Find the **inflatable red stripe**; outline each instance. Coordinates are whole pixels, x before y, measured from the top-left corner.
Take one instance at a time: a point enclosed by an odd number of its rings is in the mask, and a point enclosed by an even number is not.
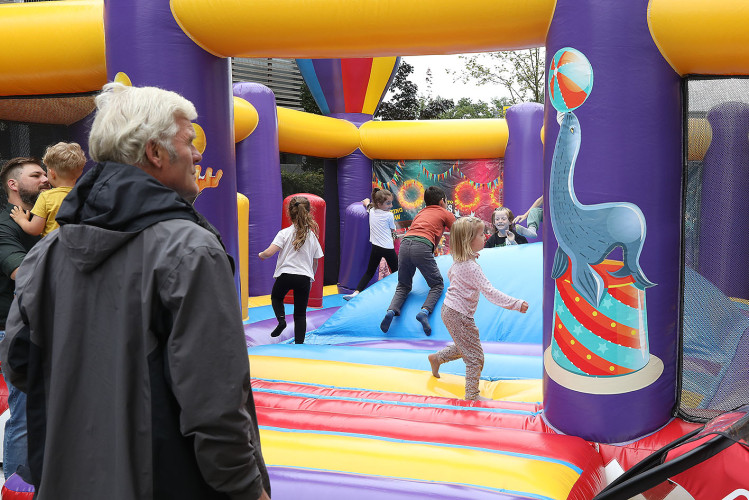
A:
[[[253,379],[252,386],[254,390],[263,389],[293,393],[301,393],[322,396],[368,400],[375,402],[381,401],[402,402],[430,405],[436,405],[460,407],[472,407],[497,408],[530,412],[539,412],[542,406],[536,403],[505,401],[468,401],[460,399],[400,393],[371,391],[356,389],[345,389],[282,381],[273,381]]]
[[[557,282],[557,287],[564,303],[569,311],[582,326],[604,339],[610,342],[624,346],[639,349],[641,348],[640,337],[638,330],[616,322],[592,306],[575,291],[571,283],[560,278]]]
[[[633,372],[633,370],[612,363],[600,357],[575,340],[561,321],[558,315],[555,315],[554,336],[557,344],[568,359],[572,363],[583,372],[590,375],[604,376],[625,374]]]
[[[298,411],[278,409],[261,411],[258,415],[258,423],[263,426],[310,431],[348,433],[382,437],[399,440],[423,442],[489,449],[543,457],[569,462],[585,471],[592,466],[599,469],[603,465],[600,457],[586,441],[578,437],[504,428],[500,431],[482,426],[468,425],[452,422],[418,422],[386,417],[324,413],[305,410],[302,419]]]
[[[385,402],[371,402],[359,400],[331,399],[319,399],[312,395],[307,397],[259,390],[252,390],[257,408],[300,410],[326,412],[332,414],[341,414],[389,417],[422,422],[438,422],[532,430],[538,432],[552,432],[539,414],[494,412],[488,409],[487,411],[429,406],[421,406],[417,404],[389,404]]]

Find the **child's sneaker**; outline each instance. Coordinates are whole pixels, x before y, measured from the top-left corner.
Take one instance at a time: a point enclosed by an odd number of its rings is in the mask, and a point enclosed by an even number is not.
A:
[[[359,291],[354,291],[353,293],[346,295],[343,296],[343,299],[347,301],[349,301],[353,298],[359,294]]]

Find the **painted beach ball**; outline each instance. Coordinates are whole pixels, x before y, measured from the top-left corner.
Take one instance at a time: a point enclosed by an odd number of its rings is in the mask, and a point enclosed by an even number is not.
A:
[[[549,71],[549,94],[553,106],[560,112],[566,112],[574,110],[583,104],[591,91],[593,83],[593,72],[591,64],[583,53],[576,49],[570,47],[566,47],[557,51],[552,59]]]

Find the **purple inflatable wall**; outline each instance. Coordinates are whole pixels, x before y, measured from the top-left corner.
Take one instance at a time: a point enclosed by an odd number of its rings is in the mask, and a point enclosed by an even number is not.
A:
[[[749,220],[746,208],[749,197],[749,144],[747,137],[749,133],[749,104],[738,102],[727,102],[712,108],[706,115],[712,129],[712,140],[703,160],[703,171],[700,220],[710,228],[701,232],[699,262],[699,272],[729,297],[749,299],[749,280],[741,278],[749,267],[749,233],[745,229]]]
[[[504,205],[510,208],[517,215],[523,214],[536,200],[543,193],[543,146],[540,133],[543,124],[544,106],[539,103],[522,103],[510,107],[505,115],[509,131],[509,137],[505,152],[503,186]]]
[[[368,214],[362,203],[356,202],[346,207],[342,220],[343,225],[341,242],[342,246],[341,263],[339,275],[339,288],[342,292],[350,293],[354,290],[365,271],[371,250],[371,244],[369,240],[369,229]]]
[[[169,0],[105,0],[104,19],[108,80],[112,81],[118,72],[125,72],[134,86],[155,86],[174,91],[193,102],[199,115],[196,121],[206,133],[206,146],[201,163],[203,172],[210,168],[224,171],[218,187],[203,190],[194,206],[220,231],[228,253],[238,262],[238,245],[235,162],[232,118],[233,114],[233,101],[229,91],[231,84],[230,60],[212,55],[202,49],[185,35],[172,16]],[[235,285],[239,291],[239,276],[235,273]]]
[[[237,183],[238,191],[248,197],[250,202],[249,215],[249,296],[270,295],[274,281],[275,259],[261,260],[258,256],[271,242],[281,228],[282,212],[282,197],[278,135],[278,128],[275,96],[268,87],[255,83],[236,83],[233,87],[233,93],[252,104],[258,112],[259,120],[255,131],[248,137],[236,145],[237,167]]]
[[[681,174],[682,170],[680,78],[661,56],[650,35],[647,24],[648,0],[613,2],[606,0],[558,0],[547,38],[546,68],[559,48],[572,47],[585,54],[592,65],[595,81],[587,102],[573,112],[579,120],[582,140],[574,177],[574,188],[580,203],[629,202],[639,206],[649,227],[640,258],[640,264],[647,277],[657,285],[647,289],[647,320],[651,353],[663,362],[664,370],[655,382],[638,390],[608,394],[594,394],[572,390],[559,384],[544,372],[545,415],[550,424],[562,432],[601,442],[622,442],[649,433],[668,422],[675,404],[679,341],[680,289]],[[557,243],[550,224],[544,224],[544,349],[550,345],[554,316],[555,282],[550,276]],[[544,192],[548,198],[551,166],[559,127],[555,110],[547,99],[545,111]],[[544,220],[549,220],[549,203],[545,203]]]
[[[364,256],[359,252],[359,248],[354,246],[344,231],[346,215],[351,205],[369,197],[372,190],[372,161],[358,149],[352,153],[338,159],[337,164],[338,203],[340,218],[340,232],[341,236],[340,255],[339,282],[345,289],[350,283],[350,274],[356,274],[358,269],[362,271],[356,279],[360,278],[368,261],[369,251]],[[331,113],[331,117],[348,120],[358,127],[365,122],[371,120],[372,115],[359,113]],[[351,286],[355,287],[357,282]]]

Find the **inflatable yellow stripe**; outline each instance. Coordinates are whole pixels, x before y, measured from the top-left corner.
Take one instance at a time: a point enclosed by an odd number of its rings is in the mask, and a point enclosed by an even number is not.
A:
[[[722,0],[718,2],[706,2],[702,0],[651,0],[648,9],[648,24],[653,39],[664,57],[679,75],[696,74],[729,75],[746,74],[749,67],[749,4],[744,0]]]
[[[359,144],[359,132],[354,124],[344,120],[307,113],[286,108],[277,107],[279,150],[283,152],[310,155],[327,158],[335,158],[345,156],[355,151]]]
[[[263,428],[261,434],[264,458],[269,466],[308,468],[427,481],[463,484],[528,493],[555,499],[566,499],[573,486],[580,474],[564,464],[536,459],[530,457],[506,455],[500,453],[435,444],[426,444],[342,435],[325,434],[313,432],[285,431]]]
[[[103,3],[99,1],[75,0],[77,1],[0,4],[0,31],[6,41],[0,53],[0,95],[23,95],[80,93],[99,89],[107,80],[105,61],[105,46],[103,20]]]
[[[309,1],[283,0],[171,0],[170,4],[176,20],[186,34],[202,47],[215,55],[241,57],[335,58],[459,53],[518,49],[543,45],[557,0],[475,0],[465,3],[452,0],[322,0]]]
[[[372,67],[369,81],[362,109],[362,113],[370,114],[374,114],[377,105],[381,96],[382,89],[384,89],[388,81],[393,68],[395,57],[385,57],[381,58],[373,58],[372,63]],[[380,89],[379,92],[374,89]]]
[[[256,378],[313,384],[345,388],[357,388],[365,390],[402,393],[453,398],[465,398],[465,380],[462,376],[443,374],[440,379],[434,378],[429,371],[332,361],[250,355],[251,375]],[[487,382],[482,380],[480,384],[481,395],[499,400],[536,403],[543,400],[541,380],[519,380]]]

